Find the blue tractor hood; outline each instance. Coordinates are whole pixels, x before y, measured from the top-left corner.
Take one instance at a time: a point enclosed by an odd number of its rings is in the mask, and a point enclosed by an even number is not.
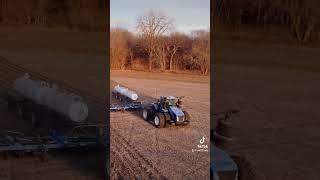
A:
[[[182,110],[176,106],[171,106],[167,109],[170,109],[168,110],[172,112],[177,116],[184,116],[184,114]]]

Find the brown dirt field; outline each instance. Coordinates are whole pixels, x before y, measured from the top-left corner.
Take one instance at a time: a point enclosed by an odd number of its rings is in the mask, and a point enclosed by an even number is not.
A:
[[[318,154],[320,150],[320,136],[319,132],[320,128],[319,117],[319,93],[320,87],[318,83],[320,79],[320,75],[317,70],[320,68],[319,63],[312,63],[318,61],[319,53],[318,49],[269,46],[265,47],[261,46],[243,46],[239,45],[238,47],[224,47],[223,50],[216,50],[217,63],[215,68],[214,79],[216,90],[214,94],[215,99],[214,103],[215,111],[218,112],[233,108],[239,109],[241,113],[233,119],[232,132],[237,141],[229,145],[227,149],[230,154],[238,154],[247,157],[257,170],[265,176],[265,179],[308,179],[313,180],[320,179],[318,168],[320,165],[320,159]],[[317,71],[308,71],[311,68]]]
[[[185,96],[184,101],[184,108],[192,116],[192,120],[189,126],[180,127],[170,126],[160,129],[154,127],[152,123],[144,121],[140,112],[112,112],[110,116],[111,140],[111,155],[112,175],[115,177],[121,175],[127,178],[139,177],[146,178],[154,178],[164,177],[168,179],[208,179],[209,175],[209,152],[192,152],[196,147],[200,139],[204,136],[208,145],[209,141],[210,103],[210,89],[209,81],[205,82],[200,76],[189,75],[161,74],[142,72],[116,71],[111,71],[111,87],[118,83],[137,91],[139,96],[139,101],[153,101],[161,95]],[[111,103],[118,102],[113,98],[111,98]],[[118,144],[122,145],[118,147]],[[122,167],[124,163],[125,167]]]
[[[110,72],[110,76],[113,77],[127,77],[131,76],[135,78],[136,79],[148,79],[161,80],[172,81],[185,82],[204,83],[209,83],[210,81],[210,76],[206,76],[198,75],[187,73],[179,73],[163,72],[159,73],[155,72],[132,71],[128,70],[124,71],[118,70],[111,70]]]
[[[0,56],[5,58],[19,65],[40,73],[46,76],[63,82],[77,89],[83,90],[100,99],[102,103],[105,101],[106,84],[107,80],[106,73],[106,33],[88,33],[84,32],[68,31],[61,29],[47,30],[49,29],[25,28],[21,29],[7,28],[0,28]],[[0,179],[91,179],[104,179],[105,170],[105,152],[94,151],[89,153],[66,152],[59,152],[49,153],[48,158],[49,162],[42,162],[35,156],[29,156],[19,159],[12,157],[5,159],[0,159]],[[0,126],[2,128],[21,131],[27,134],[34,130],[28,122],[22,123],[17,121],[16,117],[7,113],[4,104],[0,110],[1,121]],[[94,110],[89,103],[89,109],[91,113],[90,119],[94,119],[100,123],[107,123],[105,118],[107,112],[97,113],[100,109]]]

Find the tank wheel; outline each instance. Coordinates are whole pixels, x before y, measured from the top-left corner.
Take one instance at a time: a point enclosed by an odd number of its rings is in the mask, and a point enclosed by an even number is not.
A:
[[[143,119],[147,121],[148,120],[150,115],[149,116],[150,109],[144,108],[142,113]]]
[[[161,128],[165,127],[166,123],[165,117],[163,113],[157,113],[154,117],[154,124],[157,128]]]

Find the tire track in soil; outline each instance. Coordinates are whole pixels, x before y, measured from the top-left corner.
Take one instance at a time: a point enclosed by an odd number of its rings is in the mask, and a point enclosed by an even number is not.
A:
[[[264,123],[265,129],[269,129],[269,137],[261,137],[259,142],[255,139],[251,140],[246,140],[246,144],[241,144],[237,143],[232,145],[232,147],[229,147],[229,151],[232,152],[237,152],[237,154],[245,154],[250,157],[250,156],[254,154],[250,154],[250,150],[254,149],[258,149],[266,145],[267,144],[273,145],[273,141],[277,136],[277,128],[272,120],[272,115],[268,114],[264,109],[264,108],[259,106],[258,104],[254,103],[250,100],[248,96],[242,94],[242,95],[234,93],[230,90],[225,92],[225,95],[230,99],[234,100],[234,102],[232,102],[233,106],[237,107],[240,111],[240,115],[242,111],[244,115],[243,117],[248,117],[248,113],[253,114],[258,117],[263,117],[269,120],[264,120],[265,125]],[[254,165],[255,169],[255,173],[261,174],[264,175],[261,170],[257,168],[255,164]],[[238,118],[241,119],[241,117]]]
[[[140,179],[140,178],[145,179],[145,178],[150,179],[166,179],[153,165],[153,164],[142,155],[140,154],[138,150],[136,150],[134,146],[133,146],[123,137],[115,130],[111,130],[112,135],[113,133],[113,137],[111,140],[111,151],[116,154],[117,158],[117,160],[121,160],[121,164],[125,166],[129,172],[129,176],[134,177]]]
[[[241,95],[233,93],[226,93],[227,95],[231,97],[231,99],[234,99],[235,101],[236,106],[240,108],[240,114],[241,112],[241,108],[243,108],[246,110],[245,114],[252,113],[253,113],[258,116],[264,117],[268,117],[268,121],[263,121],[265,122],[264,126],[269,129],[272,130],[270,139],[272,139],[276,137],[278,128],[275,126],[273,121],[272,120],[271,115],[266,112],[265,111],[263,108],[254,103],[249,100],[249,97],[245,96],[246,95]]]

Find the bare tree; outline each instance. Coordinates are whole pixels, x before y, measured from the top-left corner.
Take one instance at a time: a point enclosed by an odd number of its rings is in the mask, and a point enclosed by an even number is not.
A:
[[[115,28],[117,29],[112,29],[110,33],[110,52],[111,68],[116,69],[125,69],[125,66],[127,62],[127,58],[129,54],[128,45],[128,41],[126,35],[126,30],[121,30],[123,29]]]
[[[318,8],[320,4],[318,0],[215,0],[213,6],[214,4],[214,16],[217,21],[224,24],[237,23],[236,19],[241,19],[239,24],[243,24],[242,20],[247,20],[251,18],[256,19],[255,22],[250,22],[250,24],[255,25],[263,25],[263,27],[271,26],[281,26],[286,27],[290,30],[291,34],[290,35],[297,40],[298,43],[306,43],[308,42],[319,33],[320,18],[320,14]]]
[[[154,51],[155,57],[156,57],[158,61],[155,62],[160,65],[160,69],[163,71],[167,70],[166,69],[167,55],[168,53],[166,48],[168,44],[168,38],[166,37],[162,37],[158,38],[158,39],[157,43],[155,47],[155,53]]]
[[[202,74],[204,75],[208,75],[210,68],[210,33],[206,31],[201,31],[195,31],[193,32],[194,36],[194,42],[192,46],[192,50],[193,54],[192,59],[193,63],[199,66]]]
[[[175,66],[174,65],[176,64],[175,60],[177,53],[180,49],[181,52],[183,48],[189,44],[187,43],[192,43],[187,41],[189,38],[185,35],[181,33],[175,32],[176,33],[172,33],[170,36],[169,42],[167,46],[167,50],[169,55],[169,68],[171,71],[174,70]],[[188,52],[183,52],[186,53]]]
[[[173,19],[172,19],[168,17],[164,14],[160,12],[150,11],[148,12],[147,12],[143,15],[139,17],[138,16],[137,24],[137,28],[144,38],[146,42],[146,50],[148,51],[149,55],[149,71],[151,71],[157,49],[157,46],[159,38],[160,37],[171,29],[173,25]]]

